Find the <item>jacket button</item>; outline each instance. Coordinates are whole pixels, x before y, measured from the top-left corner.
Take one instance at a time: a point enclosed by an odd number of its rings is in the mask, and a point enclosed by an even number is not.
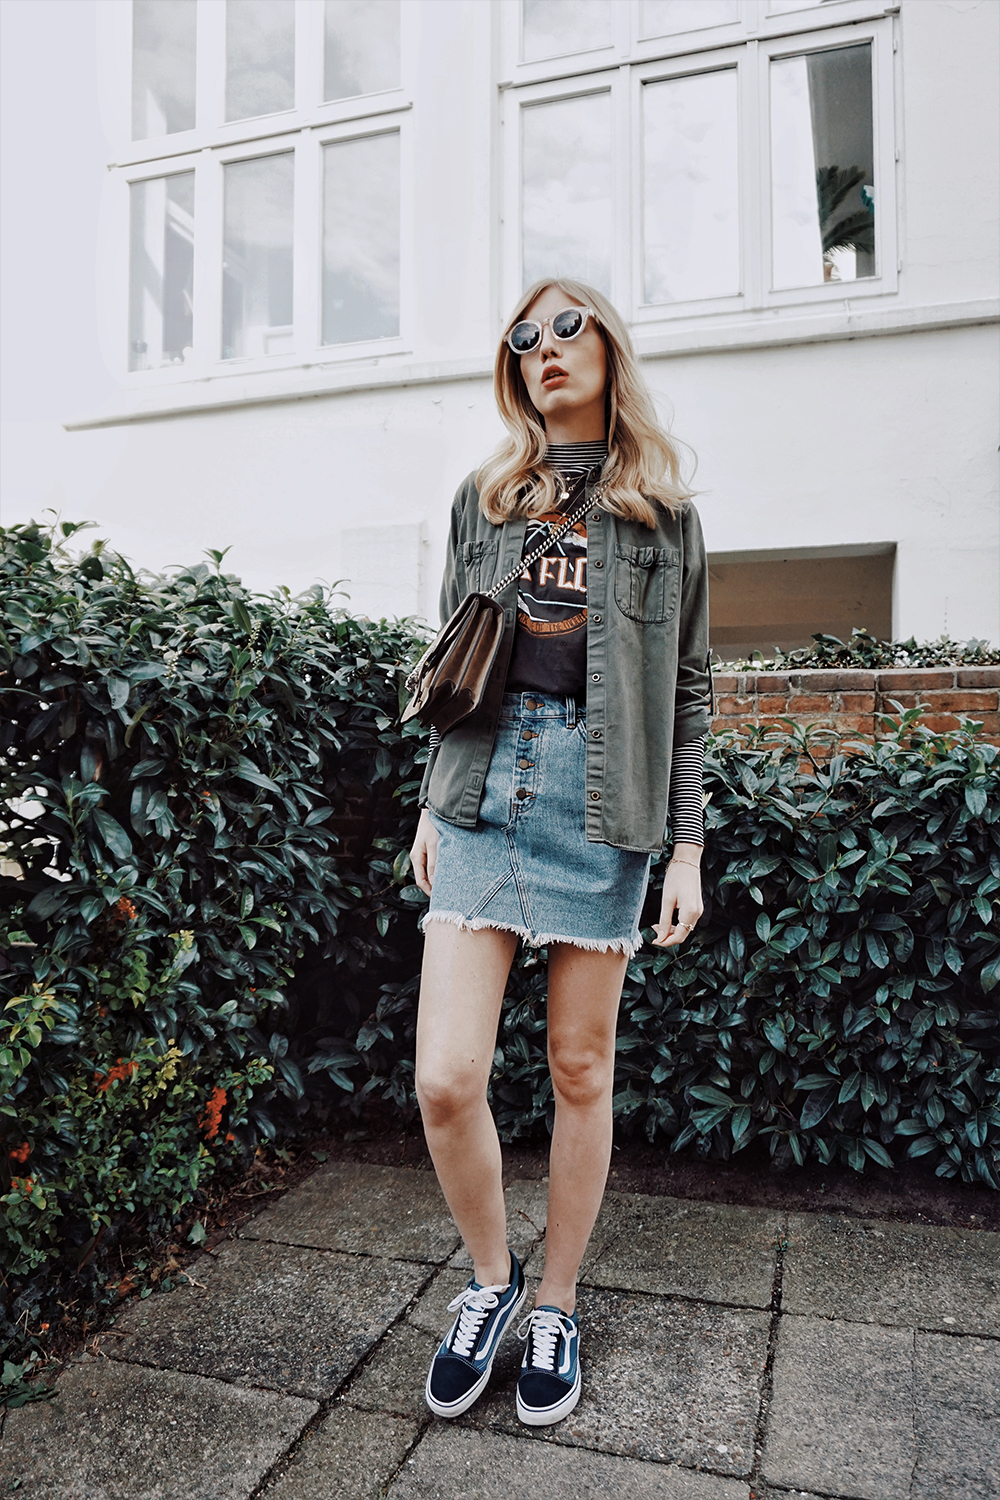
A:
[[[593,623],[598,624],[603,623],[603,616],[599,614],[595,614],[592,618],[593,618]]]
[[[602,568],[604,564],[601,559],[595,559],[593,564],[595,568]]]
[[[599,791],[592,791],[590,794],[590,798],[595,801],[600,800],[601,794]]]
[[[595,673],[591,675],[594,682],[599,682],[601,679],[601,673]]]
[[[518,767],[523,770],[531,767],[533,763],[526,759],[523,758],[518,761]]]
[[[600,729],[593,729],[591,732],[592,737],[595,739],[600,739],[602,733]]]
[[[528,791],[522,787],[516,790],[515,795],[518,800],[522,800],[528,796]]]

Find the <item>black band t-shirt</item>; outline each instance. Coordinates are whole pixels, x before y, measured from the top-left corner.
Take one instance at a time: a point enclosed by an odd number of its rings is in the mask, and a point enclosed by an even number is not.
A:
[[[533,689],[550,694],[584,697],[586,690],[587,630],[587,525],[585,515],[523,572],[518,584],[517,622],[505,690],[517,692]],[[550,446],[546,460],[565,484],[558,484],[554,509],[528,520],[521,556],[527,557],[581,502],[589,473],[598,473],[608,452],[605,442]]]

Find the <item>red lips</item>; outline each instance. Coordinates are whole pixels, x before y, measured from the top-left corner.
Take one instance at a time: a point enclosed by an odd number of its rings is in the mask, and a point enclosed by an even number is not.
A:
[[[562,380],[568,378],[567,374],[564,370],[557,366],[549,366],[542,378],[542,384],[546,385],[555,380]]]

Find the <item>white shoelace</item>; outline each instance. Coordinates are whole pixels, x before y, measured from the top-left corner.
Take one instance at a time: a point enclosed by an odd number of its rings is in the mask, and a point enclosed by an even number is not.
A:
[[[558,1344],[562,1337],[570,1340],[575,1330],[572,1321],[565,1315],[548,1310],[536,1308],[532,1310],[517,1329],[517,1338],[523,1341],[532,1336],[532,1367],[554,1372],[556,1368]]]
[[[456,1329],[450,1345],[451,1351],[465,1357],[469,1357],[483,1324],[491,1311],[499,1305],[499,1295],[509,1288],[497,1285],[475,1289],[468,1287],[448,1304],[448,1311],[454,1312],[461,1309]]]

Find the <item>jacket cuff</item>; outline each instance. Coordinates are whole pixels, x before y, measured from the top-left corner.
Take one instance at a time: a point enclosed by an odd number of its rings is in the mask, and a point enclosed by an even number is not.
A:
[[[711,732],[711,718],[707,705],[697,704],[680,710],[676,715],[674,724],[673,741],[674,749],[698,738],[707,735]]]

